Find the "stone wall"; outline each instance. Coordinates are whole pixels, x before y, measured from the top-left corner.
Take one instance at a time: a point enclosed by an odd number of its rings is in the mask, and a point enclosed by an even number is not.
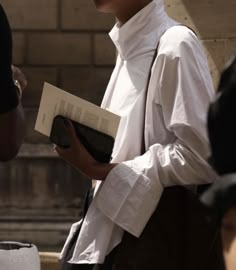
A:
[[[7,13],[13,30],[14,48],[14,64],[22,67],[28,79],[29,84],[23,95],[23,103],[26,111],[27,127],[25,142],[17,159],[7,164],[0,164],[1,177],[0,182],[0,240],[10,240],[29,241],[35,243],[41,250],[60,250],[64,242],[71,224],[80,217],[82,209],[84,196],[90,182],[85,177],[68,165],[55,154],[47,138],[34,131],[34,126],[44,81],[51,83],[92,102],[100,104],[115,61],[115,50],[106,32],[114,25],[114,18],[108,15],[102,15],[96,11],[92,1],[88,0],[11,0],[2,0],[1,2]]]
[[[223,67],[233,52],[236,52],[236,19],[235,15],[236,3],[234,0],[225,0],[227,1],[218,0],[165,0],[167,10],[170,15],[177,20],[192,27],[197,33],[200,39],[202,39],[205,47],[208,58],[211,71],[215,86],[217,87],[219,75]]]
[[[14,240],[35,242],[41,250],[59,250],[64,242],[70,224],[80,216],[85,192],[88,186],[88,180],[56,156],[47,138],[41,135],[33,130],[44,80],[97,104],[100,103],[115,61],[115,49],[106,34],[114,22],[113,17],[98,13],[95,9],[91,0],[2,0],[1,2],[8,14],[13,31],[14,43],[14,64],[21,66],[28,77],[29,84],[23,96],[23,102],[25,107],[27,122],[27,130],[25,142],[17,159],[7,164],[0,164],[0,240]],[[215,85],[217,85],[220,70],[235,48],[236,42],[236,29],[235,16],[236,4],[235,0],[166,0],[166,6],[168,13],[176,19],[192,27],[203,41],[208,57]]]

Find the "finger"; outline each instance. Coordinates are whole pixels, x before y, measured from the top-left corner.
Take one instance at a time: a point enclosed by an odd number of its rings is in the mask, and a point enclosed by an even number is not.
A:
[[[19,81],[20,84],[23,91],[26,87],[27,87],[28,83],[26,79],[22,77]]]
[[[65,149],[56,145],[55,146],[54,150],[55,148],[55,152],[56,152],[62,157],[64,157],[66,155],[66,151],[69,149]]]
[[[24,74],[21,69],[13,65],[11,67],[13,75],[14,80],[17,80],[19,83],[23,91],[26,88],[28,83],[26,78]]]
[[[67,119],[64,120],[64,121],[68,134],[70,138],[71,146],[74,147],[72,146],[79,144],[80,146],[80,141],[77,136],[75,129],[71,121]]]
[[[52,144],[53,152],[56,152],[56,149],[57,145],[56,144]]]

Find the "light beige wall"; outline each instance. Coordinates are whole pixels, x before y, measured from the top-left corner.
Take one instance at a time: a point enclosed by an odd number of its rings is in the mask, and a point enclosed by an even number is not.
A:
[[[236,49],[236,0],[165,0],[166,9],[169,15],[179,21],[192,27],[203,41],[207,54],[212,75],[215,85],[217,85],[220,72],[222,69],[225,63]]]

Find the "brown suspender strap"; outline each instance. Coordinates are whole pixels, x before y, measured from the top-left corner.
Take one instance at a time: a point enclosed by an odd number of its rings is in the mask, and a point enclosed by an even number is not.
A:
[[[144,135],[145,125],[146,107],[148,91],[150,84],[151,79],[152,71],[153,66],[158,54],[158,50],[160,42],[161,41],[159,41],[156,48],[152,61],[150,67],[149,74],[148,72],[147,84],[145,90],[145,98],[144,109],[143,126],[143,131],[142,148],[142,154],[145,153],[146,149],[145,148],[145,137]],[[191,30],[196,36],[197,36],[196,32],[191,28],[183,24],[173,25],[175,26],[184,26]],[[167,29],[162,33],[161,37],[167,32],[171,27]]]
[[[142,128],[143,132],[142,145],[142,154],[145,153],[145,139],[144,135],[145,125],[146,107],[148,91],[150,84],[151,77],[152,73],[152,69],[155,61],[157,57],[159,45],[159,42],[158,44],[153,57],[150,68],[148,75],[146,88],[145,89],[145,93],[144,108],[143,125],[143,130]]]

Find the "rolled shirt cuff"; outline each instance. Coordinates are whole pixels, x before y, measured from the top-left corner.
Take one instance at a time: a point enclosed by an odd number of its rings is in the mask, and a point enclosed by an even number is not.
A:
[[[59,256],[59,259],[62,260],[66,255],[68,251],[68,249],[70,245],[70,243],[73,238],[75,234],[81,226],[83,220],[82,219],[77,222],[72,224],[71,229],[70,227],[70,231],[65,243]]]
[[[148,179],[136,165],[135,167],[135,160],[124,162],[116,166],[109,174],[97,195],[97,206],[104,214],[116,224],[133,235],[139,237],[157,206],[163,191],[163,187],[157,179]]]

